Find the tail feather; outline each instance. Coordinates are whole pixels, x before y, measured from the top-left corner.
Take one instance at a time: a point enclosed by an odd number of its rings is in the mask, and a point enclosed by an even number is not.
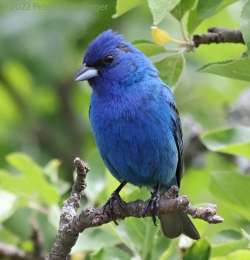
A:
[[[172,238],[178,237],[182,233],[191,238],[195,240],[201,239],[200,238],[200,236],[197,230],[189,218],[185,213],[179,212],[177,213],[173,213],[159,216],[161,224],[162,229],[165,236]]]

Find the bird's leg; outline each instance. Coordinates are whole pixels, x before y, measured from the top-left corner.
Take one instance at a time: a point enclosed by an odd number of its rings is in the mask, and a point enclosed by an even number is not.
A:
[[[152,213],[152,219],[154,224],[156,225],[156,218],[158,214],[159,208],[160,192],[160,186],[158,183],[154,188],[152,192],[151,193],[151,197],[149,201],[147,206],[144,211],[144,214],[145,216],[149,209]]]
[[[108,208],[110,212],[111,215],[113,215],[114,211],[114,207],[113,205],[115,201],[117,201],[120,207],[123,208],[125,207],[125,203],[121,198],[119,194],[122,189],[127,183],[127,182],[123,181],[125,182],[122,182],[112,194],[110,198],[108,200],[103,207],[103,211],[104,211]],[[115,224],[119,224],[115,221],[114,220]]]

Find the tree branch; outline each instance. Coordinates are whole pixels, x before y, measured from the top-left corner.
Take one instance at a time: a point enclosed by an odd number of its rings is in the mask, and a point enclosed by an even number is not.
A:
[[[68,259],[71,249],[75,244],[79,234],[81,232],[87,228],[98,226],[117,220],[129,217],[144,218],[142,217],[152,216],[151,208],[144,214],[149,201],[138,200],[133,202],[125,203],[125,207],[121,207],[119,202],[115,201],[113,205],[113,212],[109,207],[91,208],[86,209],[77,214],[77,210],[79,209],[80,201],[82,193],[86,185],[85,180],[87,173],[89,170],[85,163],[78,158],[75,158],[74,163],[76,168],[77,176],[70,196],[63,206],[60,220],[58,234],[55,242],[49,254],[48,259],[51,260],[59,260]],[[178,188],[173,185],[165,194],[161,196],[159,203],[159,214],[165,214],[175,212],[185,212],[194,218],[198,218],[213,224],[220,223],[224,220],[220,216],[216,215],[216,205],[210,205],[202,207],[198,207],[192,206],[186,196],[178,196]]]
[[[79,232],[72,227],[72,222],[77,216],[77,210],[79,209],[82,193],[86,186],[85,181],[87,173],[89,170],[86,164],[77,157],[74,161],[74,165],[76,169],[76,179],[72,188],[72,191],[69,198],[64,204],[60,218],[59,228],[57,236],[54,244],[49,254],[48,259],[67,259],[72,247],[73,247],[77,240]]]
[[[44,241],[41,232],[40,232],[38,224],[35,219],[32,219],[31,222],[32,230],[31,239],[33,243],[33,250],[32,255],[34,259],[41,260],[45,259],[44,248],[43,249]]]
[[[12,245],[0,242],[0,257],[5,257],[4,260],[7,256],[8,259],[23,260],[27,260],[32,259],[30,255],[24,251]]]
[[[192,39],[194,47],[198,48],[199,46],[203,44],[207,44],[216,43],[216,44],[221,43],[238,43],[245,44],[242,33],[241,34],[240,30],[229,30],[231,29],[213,27],[208,29],[208,33],[199,35],[198,34],[193,36],[193,39]]]

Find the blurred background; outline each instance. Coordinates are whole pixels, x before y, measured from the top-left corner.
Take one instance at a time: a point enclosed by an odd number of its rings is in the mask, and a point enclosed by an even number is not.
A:
[[[185,145],[185,158],[186,168],[182,183],[181,193],[188,195],[193,204],[217,203],[218,211],[225,219],[224,224],[212,225],[198,220],[194,222],[201,233],[202,240],[194,244],[185,237],[171,241],[163,237],[159,228],[154,226],[150,219],[127,219],[116,226],[112,223],[102,227],[86,230],[80,237],[72,252],[72,259],[199,259],[249,259],[250,225],[250,161],[250,64],[249,60],[243,64],[237,62],[248,49],[245,45],[237,44],[203,45],[191,52],[184,52],[183,48],[172,44],[162,47],[152,42],[150,27],[154,22],[177,39],[183,39],[183,31],[191,36],[197,33],[205,33],[209,27],[217,26],[235,29],[242,28],[242,18],[249,26],[250,12],[249,1],[170,1],[163,16],[154,5],[154,1],[134,0],[129,2],[110,0],[103,1],[83,0],[66,1],[58,0],[0,0],[0,243],[10,244],[25,252],[33,252],[36,247],[32,234],[37,231],[41,238],[44,254],[51,246],[56,234],[61,206],[71,188],[73,175],[73,159],[78,155],[89,164],[91,171],[88,175],[87,187],[82,206],[97,206],[105,202],[117,185],[116,181],[105,168],[96,148],[88,118],[88,112],[91,90],[86,83],[77,84],[73,81],[74,75],[82,62],[83,55],[89,42],[101,32],[109,28],[121,33],[149,56],[160,55],[156,63],[162,77],[174,90],[182,119]],[[149,191],[129,185],[121,195],[126,200],[149,197]],[[229,60],[236,60],[236,64],[211,67],[199,70],[206,64],[220,62]],[[5,256],[0,253],[0,259],[10,259]],[[245,3],[248,9],[243,7]]]

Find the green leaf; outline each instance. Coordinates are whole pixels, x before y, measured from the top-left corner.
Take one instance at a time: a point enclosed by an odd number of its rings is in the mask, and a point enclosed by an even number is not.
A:
[[[17,175],[12,174],[4,170],[0,170],[0,184],[2,188],[24,198],[29,202],[33,200],[39,203],[43,203],[50,204],[57,203],[59,199],[59,195],[57,191],[46,179],[43,170],[30,158],[26,155],[21,153],[14,153],[7,156],[7,160],[9,164],[18,170],[19,174]]]
[[[0,111],[1,111],[0,115],[1,127],[1,131],[3,131],[4,127],[4,123],[6,124],[5,129],[6,127],[6,132],[9,133],[9,126],[20,120],[20,112],[17,107],[14,101],[4,85],[0,82],[0,96],[1,100],[0,105]]]
[[[159,260],[163,260],[176,259],[182,259],[182,256],[180,250],[176,250],[176,248],[179,248],[179,240],[175,239],[171,240],[170,240],[168,244],[169,244],[167,248],[164,251],[159,258]]]
[[[19,96],[23,98],[24,99],[28,100],[32,94],[32,86],[31,75],[30,73],[25,66],[12,60],[9,60],[3,64],[2,72],[13,87]],[[12,76],[15,75],[15,77]]]
[[[250,29],[249,31],[250,25],[250,1],[248,0],[244,6],[242,10],[241,21],[241,32],[243,33],[243,37],[246,44],[248,48],[248,53],[250,53]]]
[[[9,229],[2,225],[0,229],[0,232],[1,242],[3,242],[14,245],[18,245],[19,240],[17,236],[10,231]]]
[[[156,233],[153,243],[154,243],[152,248],[151,259],[156,259],[163,260],[165,255],[168,253],[172,254],[171,253],[170,245],[172,241],[162,234],[162,232],[161,231]],[[167,253],[165,252],[168,251]],[[169,259],[168,257],[167,259]]]
[[[196,0],[181,0],[178,5],[176,5],[174,9],[171,12],[171,13],[176,19],[181,20],[182,20],[183,16],[192,8]]]
[[[133,253],[143,259],[148,259],[152,252],[151,252],[157,229],[156,228],[153,224],[151,219],[149,218],[140,219],[128,218],[119,223],[119,225],[116,229],[117,234],[120,238]]]
[[[51,247],[55,240],[55,238],[57,230],[50,222],[48,218],[47,213],[43,212],[45,213],[38,212],[37,210],[32,210],[31,216],[34,215],[32,216],[36,215],[36,219],[39,229],[40,231],[41,229],[41,234],[44,239],[43,245],[45,250],[49,251]]]
[[[28,208],[19,208],[14,214],[3,223],[6,228],[14,234],[23,240],[28,240],[30,237],[32,230],[31,223],[30,221],[33,216],[32,213],[33,212],[32,209]]]
[[[98,228],[92,228],[84,231],[84,233],[80,234],[76,244],[75,245],[72,250],[72,254],[73,253],[84,251],[97,251],[102,249],[103,248],[111,247],[119,243],[121,243],[121,240],[111,232],[110,225],[109,228],[105,227],[106,228],[102,228],[96,227]],[[108,224],[111,225],[113,224]]]
[[[184,256],[183,259],[184,260],[208,260],[210,256],[211,248],[210,244],[204,239],[203,239],[194,243]]]
[[[215,235],[213,242],[216,245],[223,244],[232,241],[237,240],[241,240],[243,238],[243,234],[240,232],[236,230],[232,229],[226,229],[228,230],[223,230]]]
[[[199,69],[199,71],[204,72],[212,73],[218,75],[230,78],[232,78],[246,81],[250,81],[250,72],[249,74],[250,68],[250,59],[248,58],[240,58],[242,59],[227,61],[221,62],[208,64]]]
[[[61,163],[60,160],[56,159],[54,159],[50,161],[45,165],[44,170],[45,174],[49,177],[52,182],[55,183],[58,181],[58,175],[59,167]]]
[[[208,197],[208,190],[203,188],[205,187],[203,186],[208,186],[209,182],[209,176],[210,172],[206,169],[202,169],[198,168],[200,169],[188,169],[186,170],[182,180],[181,191],[182,194],[188,194],[189,199],[194,203],[199,203],[204,199],[205,201]]]
[[[105,175],[104,174],[105,170],[104,165],[101,160],[100,156],[97,150],[98,149],[94,149],[90,151],[89,151],[88,155],[86,159],[91,170],[87,176],[86,181],[88,185],[87,186],[85,190],[85,194],[87,195],[88,199],[91,203],[95,203],[98,199],[98,201],[103,201],[107,199],[105,196],[105,192],[104,192],[106,185]]]
[[[140,41],[135,43],[135,46],[139,49],[145,53],[145,55],[149,56],[151,59],[155,64],[160,73],[160,76],[163,81],[170,86],[171,86],[175,85],[180,77],[184,67],[185,62],[184,58],[181,54],[177,53],[172,54],[174,53],[169,54],[164,47],[151,42],[144,41]]]
[[[220,152],[237,155],[243,156],[249,158],[250,158],[250,128],[246,127],[239,127],[235,128],[230,128],[218,130],[210,131],[202,135],[202,141],[208,149],[212,150],[210,151]]]
[[[36,222],[43,238],[43,246],[45,250],[51,249],[50,248],[55,238],[56,233],[56,229],[48,222],[47,214],[46,213],[42,213],[37,210],[25,207],[26,208],[19,208],[11,217],[6,220],[3,224],[7,229],[20,238],[20,242],[25,241],[23,240],[28,240],[31,238],[32,230],[32,224],[31,226],[32,220]]]
[[[245,249],[247,248],[249,243],[248,239],[243,237],[241,233],[235,230],[223,230],[223,231],[217,234],[214,242],[212,246],[212,256],[224,256],[234,251],[241,249]]]
[[[45,166],[43,170],[46,175],[49,179],[50,181],[57,189],[62,194],[69,190],[70,186],[70,184],[66,182],[59,178],[59,167],[61,163],[58,159],[52,159],[52,160],[48,162]]]
[[[240,239],[242,240],[236,240],[225,243],[224,244],[214,245],[212,251],[212,256],[223,256],[240,249],[247,249],[249,244],[249,241],[245,239]]]
[[[221,200],[226,205],[233,211],[235,211],[245,218],[249,220],[250,218],[250,202],[249,198],[250,182],[250,176],[245,176],[232,172],[215,172],[211,174],[210,189],[217,199]]]
[[[225,256],[219,257],[214,257],[210,259],[212,260],[249,260],[250,258],[250,250],[239,250],[235,252]]]
[[[117,0],[116,7],[116,13],[111,17],[116,18],[122,15],[132,9],[144,3],[146,1],[142,0],[132,0],[128,1],[122,0]]]
[[[148,4],[153,17],[153,21],[154,25],[156,25],[160,23],[164,18],[166,16],[167,12],[171,10],[178,4],[179,0],[148,0]]]
[[[156,44],[152,42],[146,41],[137,41],[135,42],[134,43],[135,47],[142,51],[145,55],[149,56],[147,57],[153,56],[167,52],[166,51],[166,49],[162,46]]]
[[[169,54],[164,47],[151,42],[144,41],[140,41],[135,43],[135,46],[143,52],[155,63],[155,65],[159,71],[161,79],[167,84],[170,86],[174,86],[177,82],[180,77],[184,67],[185,61],[183,56],[178,53],[174,53]]]
[[[53,204],[55,205],[50,206],[47,212],[47,214],[48,222],[56,229],[58,229],[58,227],[60,219],[61,210],[59,206],[57,204]]]
[[[160,77],[166,84],[170,86],[174,86],[177,82],[180,77],[184,67],[184,59],[182,55],[177,55],[179,54],[175,55],[172,55],[167,57],[160,61],[155,63],[156,66],[160,73]]]
[[[104,248],[92,254],[90,254],[88,260],[108,260],[112,259],[117,260],[121,259],[124,260],[129,260],[131,259],[131,255],[127,254],[129,253],[117,247],[106,247],[104,250]]]
[[[195,30],[200,23],[206,19],[214,15],[229,5],[237,1],[238,0],[208,0],[210,1],[203,0],[199,0],[197,5],[196,8],[191,11],[189,15],[188,23],[187,28],[188,26],[188,31],[191,33]]]

